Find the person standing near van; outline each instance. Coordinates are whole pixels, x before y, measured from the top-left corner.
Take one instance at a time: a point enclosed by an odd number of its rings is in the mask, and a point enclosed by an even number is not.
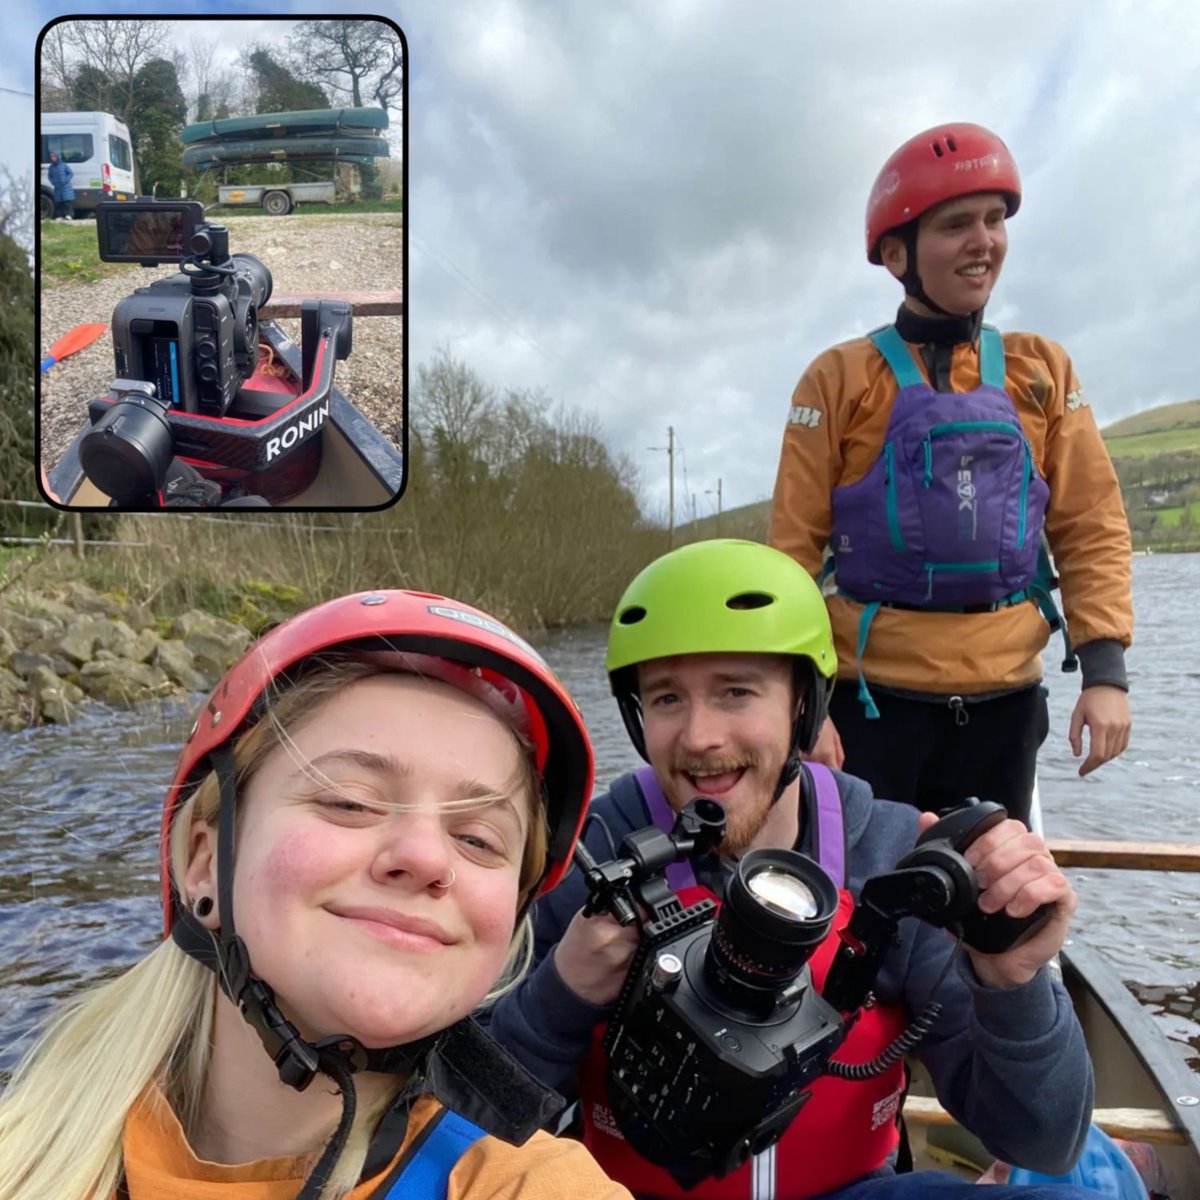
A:
[[[54,208],[54,218],[71,220],[75,194],[72,184],[73,172],[70,166],[61,160],[57,152],[51,151],[48,172],[48,180],[53,190]]]
[[[1039,657],[1050,633],[1044,611],[1053,610],[1038,559],[1043,530],[1059,569],[1067,626],[1082,672],[1082,690],[1070,721],[1069,742],[1078,758],[1088,729],[1084,776],[1126,749],[1130,726],[1124,653],[1132,637],[1130,534],[1115,473],[1065,350],[1035,333],[1001,333],[981,321],[1007,250],[1006,220],[1018,210],[1022,194],[1016,166],[1002,139],[978,125],[957,122],[927,130],[902,145],[883,166],[869,196],[866,224],[866,256],[897,278],[906,293],[893,324],[825,351],[808,368],[794,391],[772,501],[769,541],[818,576],[827,545],[837,590],[828,598],[841,679],[813,757],[869,780],[877,794],[936,810],[974,795],[1002,803],[1012,815],[1028,821],[1038,751],[1049,725]]]

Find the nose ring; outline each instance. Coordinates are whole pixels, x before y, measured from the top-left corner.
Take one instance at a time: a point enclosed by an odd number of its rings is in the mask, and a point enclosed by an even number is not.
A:
[[[437,880],[433,881],[432,887],[444,890],[449,889],[454,883],[456,879],[456,873],[454,868],[450,868],[449,877],[445,881]]]

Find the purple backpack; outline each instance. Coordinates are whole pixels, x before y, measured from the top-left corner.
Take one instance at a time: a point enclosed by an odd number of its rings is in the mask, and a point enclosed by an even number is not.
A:
[[[861,660],[870,622],[881,603],[937,611],[992,609],[1026,599],[1037,572],[1042,526],[1049,490],[1038,469],[1013,402],[1004,390],[1004,349],[997,329],[983,325],[980,335],[980,385],[967,393],[937,392],[925,380],[894,324],[869,335],[897,378],[898,387],[880,454],[862,479],[833,489],[831,547],[838,589],[866,606],[859,626],[858,653]],[[870,716],[877,715],[866,691],[860,667],[860,694]]]

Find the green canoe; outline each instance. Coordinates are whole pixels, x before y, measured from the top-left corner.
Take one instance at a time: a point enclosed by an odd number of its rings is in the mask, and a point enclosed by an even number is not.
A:
[[[182,165],[202,168],[226,164],[278,161],[333,160],[364,162],[379,157],[389,157],[389,147],[385,138],[347,135],[314,135],[283,138],[266,138],[200,143],[187,146],[182,153]]]
[[[228,139],[251,140],[309,134],[346,135],[364,137],[389,126],[388,112],[379,108],[360,107],[253,114],[249,116],[223,118],[191,124],[184,127],[180,138],[187,144]]]

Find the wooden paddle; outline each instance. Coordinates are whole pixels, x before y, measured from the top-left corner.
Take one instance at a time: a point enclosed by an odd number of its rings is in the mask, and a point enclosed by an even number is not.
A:
[[[89,345],[108,329],[107,323],[86,323],[74,327],[55,341],[46,357],[41,360],[40,373],[44,373],[50,366]]]

